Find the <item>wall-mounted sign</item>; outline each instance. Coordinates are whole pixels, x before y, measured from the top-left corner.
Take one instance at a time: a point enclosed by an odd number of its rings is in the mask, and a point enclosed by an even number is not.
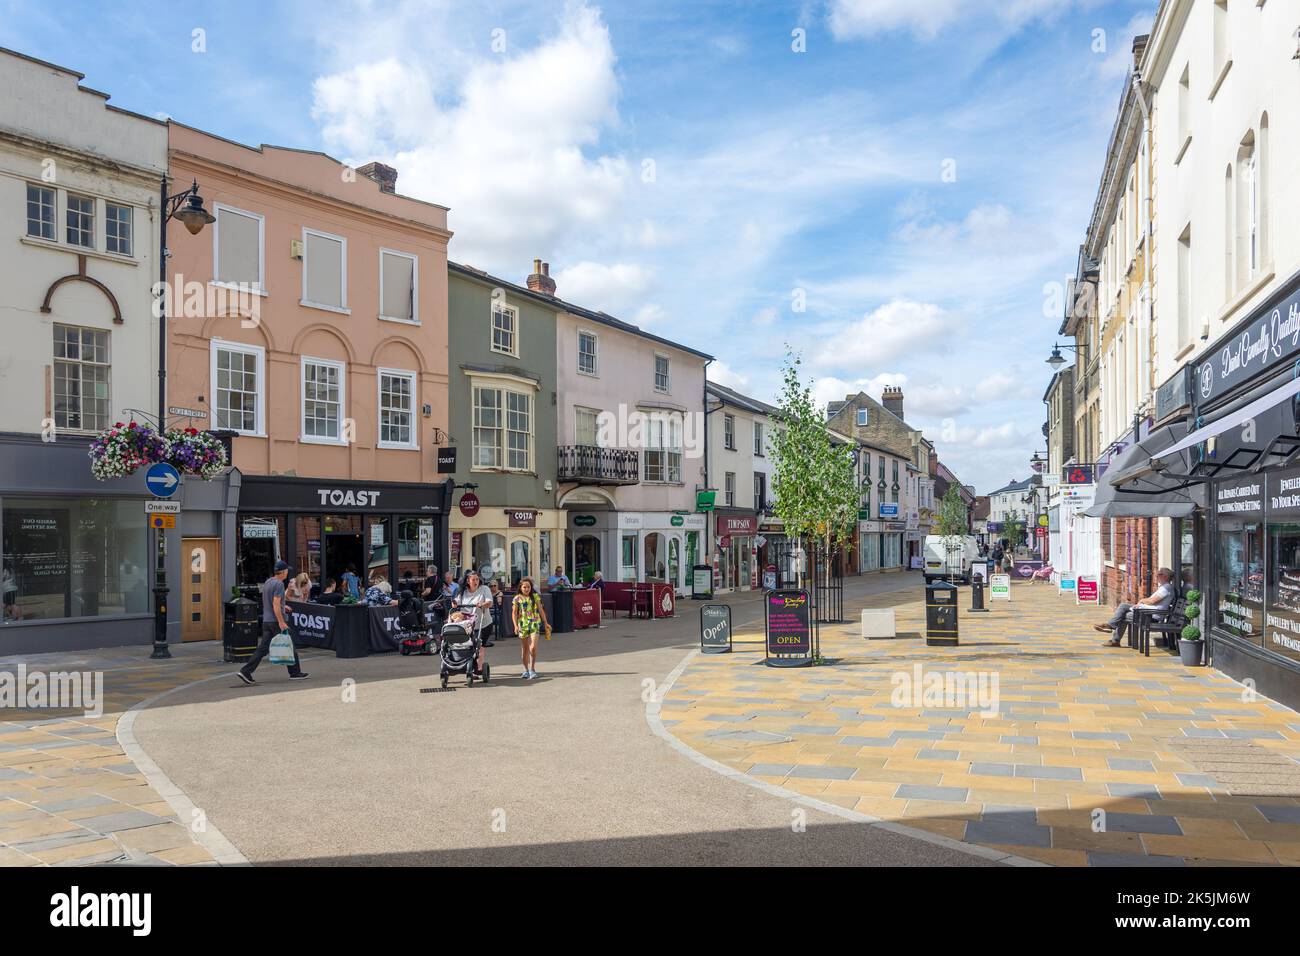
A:
[[[1292,285],[1236,328],[1207,352],[1204,361],[1194,368],[1194,388],[1198,409],[1212,402],[1239,384],[1267,369],[1290,362],[1300,350],[1300,285]]]
[[[897,518],[899,514],[899,507],[898,503],[890,502],[881,502],[879,505],[879,517],[883,519],[888,518]]]
[[[580,527],[591,527],[597,525],[597,518],[593,515],[576,515],[573,519],[573,525]]]
[[[435,556],[435,544],[434,527],[431,525],[420,525],[418,529],[418,539],[419,555],[421,560],[432,560]]]
[[[145,514],[164,514],[175,515],[181,513],[181,503],[177,501],[159,500],[145,501]]]
[[[1001,533],[1004,527],[1004,523],[999,521],[988,521],[986,524],[986,529],[988,533],[994,534]]]
[[[465,491],[462,496],[459,503],[459,508],[463,516],[470,518],[474,517],[478,512],[480,508],[480,502],[476,495],[473,491]]]
[[[718,534],[747,535],[753,534],[757,531],[758,521],[757,516],[740,516],[719,514],[716,519]]]
[[[156,514],[149,516],[149,526],[155,529],[170,529],[174,528],[176,519],[174,515]]]
[[[242,537],[246,539],[273,539],[278,537],[278,528],[276,524],[244,523],[241,528]]]
[[[257,513],[272,513],[280,511],[326,513],[332,514],[352,512],[388,514],[407,512],[440,513],[448,503],[446,484],[385,482],[377,481],[351,482],[333,482],[329,485],[322,485],[319,479],[272,476],[245,475],[240,490],[240,510]]]
[[[168,412],[173,415],[190,418],[199,419],[208,417],[208,413],[203,410],[177,406],[169,406]]]
[[[457,459],[457,447],[440,447],[437,451],[437,473],[442,474],[451,474],[456,471]]]
[[[1086,485],[1094,483],[1094,467],[1090,464],[1068,466],[1061,477],[1064,484],[1069,485]]]
[[[700,640],[702,653],[729,653],[732,649],[731,607],[725,605],[705,605],[700,608]]]
[[[809,665],[812,661],[812,627],[809,594],[807,590],[779,590],[765,593],[765,663],[769,666],[787,667]]]
[[[536,526],[537,511],[529,509],[515,509],[506,511],[508,518],[508,527],[515,528],[531,528]]]
[[[714,510],[716,497],[716,490],[708,490],[706,491],[697,491],[696,496],[696,512],[705,512]]]
[[[681,515],[673,515],[670,520],[672,527],[682,527],[685,523],[685,518]]]

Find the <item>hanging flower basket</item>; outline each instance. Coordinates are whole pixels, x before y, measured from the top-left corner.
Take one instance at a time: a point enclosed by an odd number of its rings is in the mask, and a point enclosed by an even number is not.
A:
[[[225,448],[222,442],[211,433],[198,431],[192,427],[181,430],[177,429],[167,432],[168,450],[166,460],[182,474],[198,477],[203,480],[211,480],[219,475],[228,464]]]
[[[99,481],[129,476],[139,469],[167,459],[169,442],[150,426],[132,421],[126,424],[119,422],[102,433],[92,441],[89,451],[92,475]]]

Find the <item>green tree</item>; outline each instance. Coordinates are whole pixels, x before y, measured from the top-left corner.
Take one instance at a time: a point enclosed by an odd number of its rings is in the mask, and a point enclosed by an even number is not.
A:
[[[811,382],[805,383],[801,377],[801,358],[789,350],[782,371],[782,390],[778,397],[779,423],[773,437],[773,511],[782,521],[786,534],[802,544],[816,540],[829,556],[851,538],[856,520],[859,491],[857,487],[852,448],[834,443],[823,411],[813,400]]]
[[[932,525],[934,533],[942,538],[946,552],[952,554],[960,550],[963,537],[969,533],[967,507],[956,484],[950,484],[940,503],[936,519]],[[951,562],[945,561],[951,578]]]

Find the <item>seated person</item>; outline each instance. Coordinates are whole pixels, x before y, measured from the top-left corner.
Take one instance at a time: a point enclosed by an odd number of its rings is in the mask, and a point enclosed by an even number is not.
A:
[[[1114,633],[1112,640],[1104,642],[1103,646],[1119,647],[1128,626],[1133,622],[1133,610],[1140,609],[1166,610],[1173,605],[1176,593],[1173,584],[1174,575],[1170,569],[1163,567],[1156,572],[1158,585],[1155,591],[1136,606],[1126,603],[1120,603],[1109,621],[1103,624],[1094,625],[1095,630]]]
[[[362,603],[374,606],[390,606],[397,605],[398,601],[392,597],[392,586],[386,581],[386,576],[381,570],[376,570],[371,574],[370,585],[367,589]]]
[[[325,584],[324,590],[318,597],[316,603],[328,605],[337,605],[343,602],[345,596],[342,592],[338,590],[338,583],[336,579],[332,578],[327,578]]]
[[[605,584],[603,577],[603,573],[599,570],[594,572],[593,578],[589,585],[589,588],[601,590],[603,591]]]
[[[571,583],[567,576],[564,572],[562,566],[556,566],[553,573],[547,580],[547,587],[552,590],[558,587],[568,588],[572,587]]]

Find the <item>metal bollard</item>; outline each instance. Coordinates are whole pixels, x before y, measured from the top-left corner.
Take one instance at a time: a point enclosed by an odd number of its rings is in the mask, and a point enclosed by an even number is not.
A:
[[[972,602],[970,610],[973,612],[987,612],[988,608],[985,605],[985,596],[984,579],[982,575],[976,574],[972,580]]]

